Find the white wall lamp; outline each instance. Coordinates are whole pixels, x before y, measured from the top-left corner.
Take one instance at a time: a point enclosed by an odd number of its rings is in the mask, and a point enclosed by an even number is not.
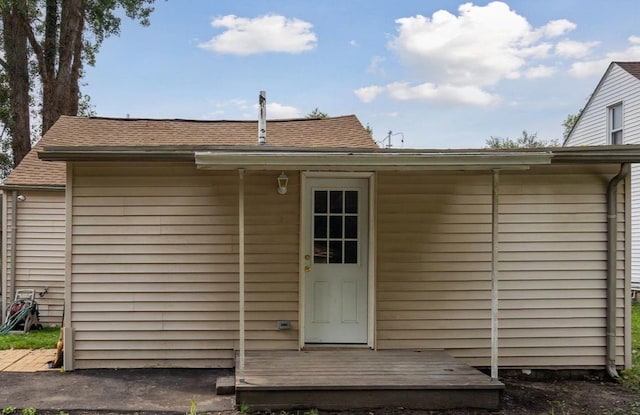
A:
[[[279,194],[283,195],[287,193],[288,178],[286,174],[283,172],[278,176],[277,181],[278,186],[277,190]]]
[[[20,194],[21,195],[18,195],[16,199],[18,200],[16,201],[22,202],[26,200],[26,197],[24,195]]]

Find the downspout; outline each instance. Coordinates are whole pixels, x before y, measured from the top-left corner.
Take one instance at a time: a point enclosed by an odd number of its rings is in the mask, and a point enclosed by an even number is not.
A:
[[[16,262],[17,246],[16,248],[17,236],[17,218],[18,194],[17,190],[13,190],[12,193],[11,236],[11,272],[10,270],[11,286],[10,296],[8,302],[10,303],[14,300],[16,292],[16,269],[17,267]]]
[[[618,174],[609,181],[607,191],[607,280],[606,321],[606,371],[609,376],[617,379],[619,375],[616,369],[616,299],[617,283],[616,279],[617,257],[617,198],[618,194],[617,189],[618,184],[626,178],[630,172],[630,163],[622,163]]]

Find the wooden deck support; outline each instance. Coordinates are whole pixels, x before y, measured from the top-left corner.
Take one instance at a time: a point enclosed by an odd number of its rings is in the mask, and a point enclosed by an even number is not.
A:
[[[470,407],[475,408],[497,409],[500,405],[504,384],[492,381],[490,377],[450,356],[442,350],[380,350],[334,350],[292,351],[246,351],[244,384],[236,380],[236,401],[238,405],[245,404],[254,410],[272,410],[314,408],[325,410],[366,409],[385,407],[400,407],[416,409],[444,409]]]

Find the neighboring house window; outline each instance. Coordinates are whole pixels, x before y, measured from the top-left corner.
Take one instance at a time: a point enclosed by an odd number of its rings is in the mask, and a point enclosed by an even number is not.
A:
[[[623,144],[623,122],[622,103],[618,103],[608,108],[608,112],[609,140],[610,144]]]

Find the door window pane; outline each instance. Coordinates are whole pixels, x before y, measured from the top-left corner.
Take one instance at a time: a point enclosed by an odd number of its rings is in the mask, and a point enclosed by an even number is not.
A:
[[[356,191],[346,191],[345,194],[345,213],[358,213],[358,192]]]
[[[327,201],[327,191],[315,191],[314,194],[314,213],[326,213],[328,204]]]
[[[331,191],[330,194],[330,213],[342,213],[343,211],[343,191]]]
[[[330,219],[330,238],[334,239],[336,238],[341,239],[343,236],[343,232],[342,223],[343,217],[341,216],[331,216]]]
[[[357,239],[358,235],[358,216],[353,215],[345,216],[345,232],[344,237],[351,239]]]
[[[329,246],[330,246],[329,253],[329,263],[336,263],[338,264],[343,263],[342,246],[342,241],[330,241]]]
[[[345,241],[344,248],[344,264],[354,264],[358,262],[357,248],[358,244],[357,241]]]
[[[324,240],[314,240],[314,264],[320,264],[327,263],[327,257],[328,259],[327,250],[327,242]]]
[[[314,215],[314,233],[313,237],[316,239],[321,238],[327,238],[327,215]]]

